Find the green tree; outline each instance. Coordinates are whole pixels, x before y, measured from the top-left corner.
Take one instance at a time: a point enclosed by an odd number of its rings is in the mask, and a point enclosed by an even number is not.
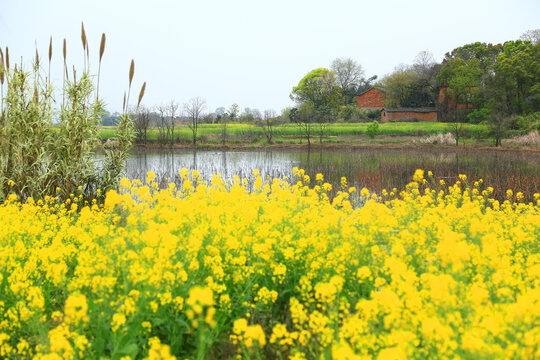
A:
[[[483,90],[485,86],[493,76],[498,55],[502,52],[502,45],[498,44],[488,44],[479,42],[475,42],[457,48],[446,54],[441,67],[440,73],[437,77],[437,81],[439,85],[444,87],[443,91],[445,95],[444,99],[439,105],[439,109],[443,120],[455,120],[454,117],[465,118],[471,109],[485,107],[488,98]]]
[[[466,62],[473,59],[477,59],[479,67],[484,73],[489,72],[493,67],[502,49],[502,45],[498,44],[489,44],[478,42],[476,42],[456,48],[450,52],[445,54],[443,61],[443,66],[445,65],[454,59],[460,59]]]
[[[240,109],[239,105],[235,103],[233,103],[227,112],[228,118],[229,118],[231,122],[233,122],[237,120]]]
[[[394,72],[384,77],[379,84],[379,85],[385,89],[386,93],[386,98],[385,105],[388,107],[407,107],[407,100],[411,95],[411,93],[415,79],[414,71],[406,66],[400,66],[395,69]]]
[[[297,86],[294,87],[290,95],[291,99],[301,105],[305,105],[313,110],[308,112],[311,116],[303,116],[297,117],[297,120],[307,121],[311,124],[316,123],[319,129],[319,135],[321,144],[327,126],[330,120],[340,105],[342,98],[342,89],[337,83],[336,77],[334,72],[324,68],[319,68],[313,70],[301,79]],[[308,144],[310,145],[309,137]]]
[[[445,99],[439,105],[439,111],[443,121],[463,121],[472,108],[477,107],[482,107],[484,103],[474,96],[479,95],[478,87],[483,83],[484,72],[481,68],[479,59],[473,58],[469,60],[465,60],[456,57],[444,64],[438,77],[438,81],[445,87],[442,90]]]
[[[533,45],[530,41],[515,40],[504,43],[502,53],[498,56],[495,68],[495,76],[505,79],[501,82],[495,82],[492,84],[503,84],[510,104],[509,112],[513,114],[524,114],[536,111],[540,111],[540,44]]]
[[[418,54],[412,66],[402,65],[395,68],[394,72],[384,77],[379,84],[386,92],[386,106],[391,107],[434,107],[437,96],[436,89],[436,77],[440,68],[430,53],[424,51]]]

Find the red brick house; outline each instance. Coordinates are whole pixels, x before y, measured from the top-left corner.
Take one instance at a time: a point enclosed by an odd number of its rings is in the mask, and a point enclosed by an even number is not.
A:
[[[383,108],[381,111],[381,122],[410,121],[437,121],[437,112],[436,108]]]
[[[366,110],[381,110],[381,115],[380,122],[413,121],[437,121],[437,115],[438,113],[436,108],[385,108],[386,92],[382,89],[374,87],[360,94],[356,97],[357,107]]]
[[[368,110],[379,110],[385,107],[384,103],[386,98],[386,92],[382,89],[374,87],[356,96],[357,106],[358,108],[362,108]]]

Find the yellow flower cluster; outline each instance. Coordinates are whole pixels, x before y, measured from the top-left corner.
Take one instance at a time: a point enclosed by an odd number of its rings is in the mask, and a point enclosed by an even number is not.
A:
[[[335,194],[319,173],[311,187],[304,170],[294,169],[295,180],[264,180],[254,171],[255,180],[213,178],[209,184],[202,181],[199,172],[180,171],[181,182],[159,190],[153,173],[147,176],[148,183],[123,179],[118,190],[107,193],[103,205],[82,203],[76,196],[61,204],[56,197],[22,203],[12,196],[0,208],[0,358],[5,359],[175,359],[191,358],[390,359],[531,359],[540,358],[540,195],[534,195],[535,203],[521,203],[523,196],[509,191],[504,202],[489,198],[494,191],[479,181],[469,188],[466,175],[450,187],[419,170],[405,189],[374,194],[366,189],[349,188],[346,179],[342,179]]]
[[[261,347],[266,344],[266,339],[265,334],[262,328],[259,324],[253,325],[249,325],[246,319],[242,318],[235,321],[233,325],[233,334],[231,335],[231,339],[234,344],[242,343],[244,345],[249,348],[255,346],[255,342]]]

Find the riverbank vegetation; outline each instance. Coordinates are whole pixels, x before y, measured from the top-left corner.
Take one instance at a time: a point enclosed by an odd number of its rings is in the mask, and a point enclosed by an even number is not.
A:
[[[504,202],[490,199],[493,189],[480,180],[470,184],[464,174],[457,183],[448,185],[419,169],[406,189],[384,191],[376,196],[365,189],[350,188],[343,177],[336,196],[329,200],[331,187],[320,173],[311,179],[296,168],[291,182],[277,179],[266,185],[256,171],[253,180],[212,178],[211,183],[201,183],[199,173],[181,170],[182,184],[159,190],[151,172],[144,183],[123,179],[118,190],[109,191],[102,206],[77,196],[63,201],[49,196],[42,202],[18,202],[14,193],[0,208],[0,352],[3,358],[68,359],[87,358],[150,359],[263,358],[407,359],[448,357],[533,359],[540,355],[538,321],[540,194],[530,203],[522,203],[522,195],[508,190]]]

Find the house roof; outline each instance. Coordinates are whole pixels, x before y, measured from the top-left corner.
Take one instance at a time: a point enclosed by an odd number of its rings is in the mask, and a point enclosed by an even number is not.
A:
[[[359,94],[356,95],[359,96],[360,96],[374,89],[380,91],[384,93],[386,93],[386,92],[383,88],[375,87],[371,87],[370,89],[366,90],[363,92]]]
[[[383,110],[387,112],[413,112],[424,113],[437,112],[437,108],[433,107],[424,107],[422,108],[384,108]]]

